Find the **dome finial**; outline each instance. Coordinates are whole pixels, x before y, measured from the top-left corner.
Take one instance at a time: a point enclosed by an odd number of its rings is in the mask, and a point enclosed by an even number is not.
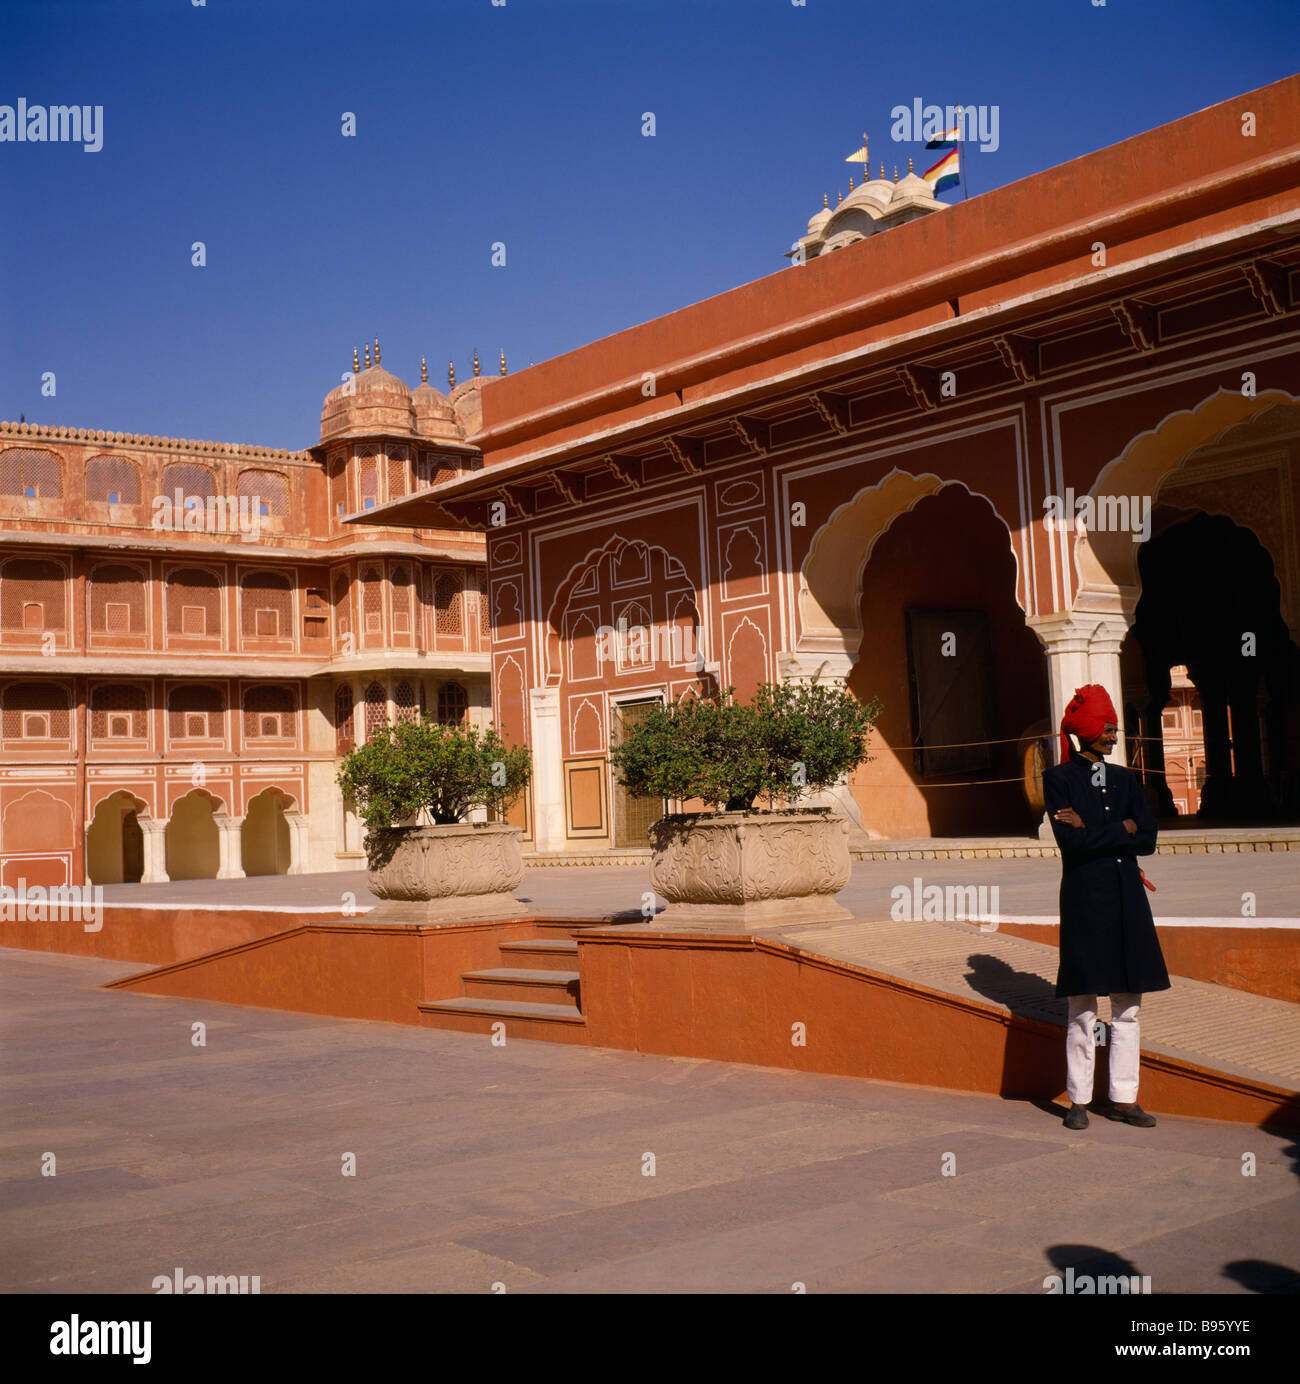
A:
[[[359,373],[360,367],[359,354],[357,348],[354,347],[353,354],[353,359],[352,370],[354,375]]]
[[[421,362],[421,385],[428,384],[428,375],[426,357],[422,353]]]
[[[893,180],[896,185],[899,180],[898,166],[894,164],[894,173]]]
[[[837,190],[837,208],[841,205],[843,200],[842,193]]]
[[[828,209],[828,196],[825,192],[823,195],[823,209]]]
[[[480,375],[480,363],[477,348],[474,348],[472,367],[474,376],[477,377]]]
[[[364,363],[367,370],[371,369],[370,348],[368,342],[364,348]]]
[[[882,161],[880,164],[880,180],[885,182],[885,166]]]
[[[449,360],[448,378],[449,388],[454,390],[456,383],[454,361]]]
[[[854,184],[852,174],[850,173],[848,179],[849,187],[850,195],[854,188]]]
[[[913,172],[913,160],[911,156],[909,156],[908,161],[908,172],[910,176]]]
[[[374,340],[374,363],[377,368],[380,364],[380,346],[378,337],[376,336]]]
[[[507,369],[505,353],[503,347],[500,352],[500,358],[499,367],[501,376],[506,376],[508,372]]]

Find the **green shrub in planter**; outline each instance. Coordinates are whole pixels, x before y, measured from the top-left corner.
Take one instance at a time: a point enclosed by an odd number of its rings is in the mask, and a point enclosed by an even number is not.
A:
[[[685,800],[694,799],[732,811],[750,811],[759,795],[766,795],[771,808],[778,800],[791,807],[806,795],[826,789],[870,757],[866,740],[881,711],[877,701],[863,704],[846,691],[818,683],[802,684],[763,684],[749,705],[735,703],[733,687],[718,697],[692,698],[653,709],[628,731],[622,743],[611,746],[610,757],[622,783],[634,796]]]
[[[380,727],[368,741],[345,756],[337,778],[345,796],[352,799],[368,830],[375,832],[427,812],[436,825],[451,825],[466,820],[471,809],[480,806],[499,816],[524,792],[532,773],[529,749],[523,746],[507,748],[494,726],[482,731],[421,719]]]

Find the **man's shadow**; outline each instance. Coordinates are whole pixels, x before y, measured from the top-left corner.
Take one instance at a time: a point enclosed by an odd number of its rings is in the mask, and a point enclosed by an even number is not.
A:
[[[1059,1118],[1062,1110],[1051,1097],[1064,1086],[1064,1030],[1067,1013],[1067,1000],[1056,996],[1054,983],[1034,973],[1017,970],[1001,958],[988,954],[974,953],[968,956],[966,981],[975,992],[1008,1009],[1013,1015],[1053,1027],[1059,1038],[1012,1027],[1007,1030],[1001,1093],[1007,1098],[1027,1100],[1042,1111]],[[1105,1058],[1098,1061],[1096,1077],[1105,1084]]]

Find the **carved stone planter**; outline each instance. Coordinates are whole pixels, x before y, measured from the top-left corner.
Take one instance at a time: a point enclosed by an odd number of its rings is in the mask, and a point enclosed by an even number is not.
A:
[[[853,916],[836,902],[834,895],[847,884],[851,870],[847,820],[826,810],[769,813],[723,812],[666,816],[651,828],[652,857],[651,878],[654,888],[668,900],[668,908],[654,921],[673,928],[744,931],[802,923],[840,922]]]
[[[366,921],[432,923],[526,916],[531,911],[512,897],[523,876],[520,828],[501,823],[389,828],[367,834],[368,887],[382,902],[366,917]]]

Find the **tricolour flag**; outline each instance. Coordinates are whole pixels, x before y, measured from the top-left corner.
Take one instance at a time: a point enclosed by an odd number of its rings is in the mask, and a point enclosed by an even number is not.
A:
[[[925,148],[929,150],[944,149],[954,147],[959,143],[961,136],[961,125],[959,124],[933,137],[926,143]]]
[[[958,184],[960,180],[959,150],[953,148],[942,156],[933,166],[922,174],[923,179],[931,185],[933,195]]]

